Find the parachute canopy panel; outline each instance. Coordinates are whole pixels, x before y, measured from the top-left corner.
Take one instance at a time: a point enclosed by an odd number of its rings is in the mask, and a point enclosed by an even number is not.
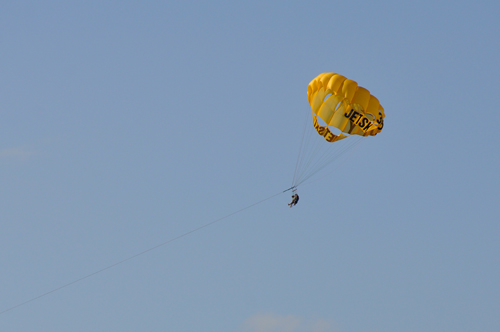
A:
[[[359,86],[356,82],[336,73],[322,73],[309,83],[308,90],[308,99],[312,109],[313,115],[313,124],[320,135],[324,136],[327,141],[332,142],[342,139],[349,136],[343,135],[334,135],[328,127],[322,126],[318,123],[317,117],[321,118],[327,125],[338,129],[343,133],[350,135],[369,136],[374,136],[382,130],[385,116],[383,108],[376,97],[372,96],[368,90]]]

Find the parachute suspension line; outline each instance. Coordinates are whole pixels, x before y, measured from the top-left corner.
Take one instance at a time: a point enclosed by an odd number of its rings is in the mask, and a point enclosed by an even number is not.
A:
[[[296,186],[300,179],[303,175],[304,171],[308,169],[308,166],[315,155],[317,154],[321,147],[320,145],[316,144],[317,137],[313,135],[317,134],[309,130],[306,135],[304,141],[303,149],[298,157],[300,161],[298,167],[294,180],[293,184]]]
[[[314,164],[313,165],[318,162],[318,158],[314,158],[319,155],[319,160],[320,160],[327,157],[328,151],[329,151],[333,150],[330,145],[325,145],[323,138],[318,136],[319,137],[315,137],[315,141],[312,145],[311,147],[311,151],[309,155],[306,159],[307,161],[298,180],[303,176],[306,171],[311,169],[312,168],[311,164]],[[326,150],[325,153],[322,153],[322,150]],[[317,134],[312,131],[311,132],[313,134]]]
[[[304,139],[304,143],[299,157],[300,161],[295,175],[293,185],[297,186],[307,180],[344,155],[354,147],[358,145],[362,140],[362,136],[353,135],[335,143],[327,143],[322,136],[318,135],[315,130],[310,130]]]
[[[301,183],[307,180],[344,155],[346,152],[351,151],[352,148],[361,142],[361,137],[356,138],[349,138],[345,140],[349,140],[342,145],[332,148],[331,152],[325,153],[324,157],[317,161],[311,168],[310,172],[303,177],[300,181]]]
[[[301,184],[309,179],[330,164],[339,158],[346,153],[344,160],[336,165],[331,171],[335,170],[345,163],[362,141],[361,135],[360,137],[351,141],[349,145],[344,145],[342,149],[336,154],[325,162],[321,163],[321,165],[312,170],[303,178],[298,181],[296,185],[297,186]]]
[[[302,150],[298,157],[300,161],[298,165],[297,173],[294,179],[294,184],[296,184],[303,175],[304,172],[308,169],[309,165],[324,147],[324,141],[320,140],[316,132],[312,130],[307,130],[307,128],[312,127],[312,119],[310,116],[306,118],[305,125],[306,123],[306,130],[303,141],[303,145]]]
[[[343,160],[335,165],[336,166],[332,168],[332,172],[333,171],[337,169],[345,163],[353,153],[363,140],[362,137],[357,137],[351,144],[338,153],[338,155],[320,167],[316,172],[320,171],[331,163],[335,161],[339,158],[343,156],[345,153],[345,156]],[[315,174],[312,174],[307,177],[302,180],[305,181],[312,177]]]
[[[306,138],[305,136],[304,145],[305,149],[303,151],[299,156],[300,159],[299,168],[294,180],[295,186],[300,180],[306,171],[310,170],[310,165],[314,162],[318,155],[321,155],[321,150],[325,150],[329,145],[325,144],[326,143],[323,138],[316,133],[315,130],[308,130]],[[313,125],[309,119],[308,126]]]
[[[292,187],[295,182],[297,171],[297,170],[299,166],[300,158],[302,151],[302,150],[304,143],[304,138],[306,133],[308,122],[306,117],[306,120],[304,121],[304,125],[303,129],[301,142],[299,148],[299,152],[297,158],[294,174],[292,183]]]
[[[273,198],[287,191],[296,188],[293,187],[273,195],[256,202],[220,218],[200,226],[168,240],[164,242],[138,253],[115,263],[94,272],[46,292],[18,304],[10,307],[1,311],[0,310],[0,315],[32,302],[70,286],[91,277],[136,258],[173,242],[189,235],[202,229],[210,226],[216,223],[239,213]]]
[[[294,175],[293,184],[295,185],[302,176],[303,172],[308,169],[308,166],[314,158],[322,148],[322,145],[320,144],[318,138],[320,137],[313,131],[307,129],[312,125],[310,116],[306,118],[305,125],[305,130],[302,137],[301,148],[298,155],[296,169]]]
[[[328,146],[328,150],[323,154],[315,161],[314,161],[312,166],[310,166],[311,171],[309,172],[313,175],[334,161],[341,156],[347,151],[351,149],[355,144],[361,140],[361,137],[356,138],[348,137],[345,142],[340,142],[341,144],[332,143]]]

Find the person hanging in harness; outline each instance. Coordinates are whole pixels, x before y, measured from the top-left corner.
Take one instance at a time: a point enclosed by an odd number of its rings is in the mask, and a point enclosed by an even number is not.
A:
[[[291,203],[287,204],[291,207],[290,208],[297,204],[299,200],[299,197],[297,193],[295,193],[292,197],[291,195],[292,199]]]

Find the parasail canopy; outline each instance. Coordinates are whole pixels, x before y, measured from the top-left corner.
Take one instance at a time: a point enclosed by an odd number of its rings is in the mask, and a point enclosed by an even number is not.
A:
[[[336,167],[340,166],[340,158],[347,158],[347,153],[359,144],[364,137],[377,135],[383,129],[385,115],[384,110],[377,98],[372,95],[367,89],[359,86],[356,82],[336,73],[322,73],[312,80],[308,86],[307,96],[312,109],[312,125],[306,123],[301,143],[293,180],[291,188],[295,188],[302,183],[333,162],[338,161]],[[313,132],[317,131],[322,138]],[[331,142],[336,144],[329,144],[324,141]]]
[[[370,94],[368,90],[359,86],[356,82],[336,73],[322,73],[310,82],[308,88],[308,99],[312,109],[313,124],[319,134],[325,138],[328,142],[334,142],[345,138],[349,135],[374,136],[382,130],[385,116],[384,110],[377,98]],[[334,133],[329,127],[333,127],[338,129],[338,133]],[[319,123],[318,118],[322,120],[322,124]]]

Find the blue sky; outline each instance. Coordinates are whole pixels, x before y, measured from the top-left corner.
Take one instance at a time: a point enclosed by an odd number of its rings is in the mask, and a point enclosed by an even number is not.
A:
[[[500,84],[500,5],[494,1],[436,1],[387,1],[147,1],[20,1],[0,3],[0,117],[0,311],[6,310],[283,191],[291,185],[305,117],[311,111],[306,96],[307,84],[321,72],[335,72],[357,81],[379,99],[387,112],[383,133],[363,140],[345,163],[333,165],[299,188],[300,204],[289,210],[290,193],[281,194],[132,260],[0,315],[0,331],[233,331],[237,332],[498,331],[500,309],[499,142],[498,88]]]

